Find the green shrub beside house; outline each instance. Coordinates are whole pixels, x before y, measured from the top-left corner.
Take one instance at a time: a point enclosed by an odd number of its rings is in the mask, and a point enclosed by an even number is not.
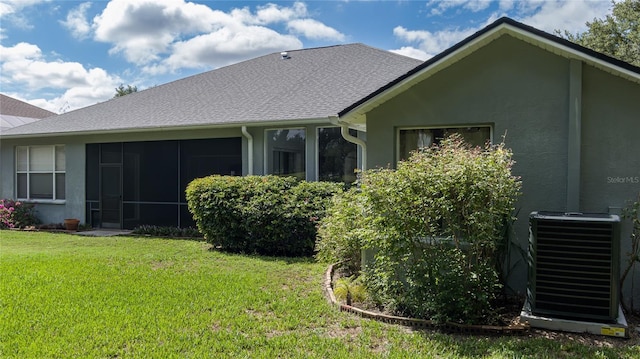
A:
[[[367,171],[362,174],[360,186],[337,197],[320,226],[317,246],[319,259],[334,262],[343,262],[352,270],[360,270],[370,294],[376,303],[394,313],[444,322],[449,321],[472,324],[493,322],[494,302],[502,286],[500,274],[502,252],[506,247],[503,229],[514,213],[514,203],[519,194],[521,181],[511,174],[512,153],[503,146],[471,147],[465,144],[460,137],[451,137],[444,140],[441,145],[416,152],[407,160],[399,163],[397,170],[384,169]],[[374,253],[364,267],[360,268],[360,249]]]
[[[324,216],[325,210],[332,196],[342,190],[342,185],[337,183],[300,181],[292,177],[264,176],[248,176],[244,177],[215,175],[194,180],[188,186],[186,192],[188,205],[199,230],[211,244],[224,250],[239,252],[279,256],[309,256],[313,254],[316,235],[316,223]]]

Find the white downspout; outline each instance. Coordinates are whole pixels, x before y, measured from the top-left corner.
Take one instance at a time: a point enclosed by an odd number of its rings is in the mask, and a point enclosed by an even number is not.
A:
[[[247,131],[247,127],[242,125],[241,129],[242,133],[247,139],[248,148],[247,151],[247,160],[248,162],[247,167],[248,175],[253,175],[254,173],[253,149],[253,136]]]
[[[341,130],[341,134],[343,138],[349,142],[353,143],[357,145],[361,146],[362,151],[361,152],[361,171],[365,171],[367,167],[366,165],[367,153],[366,142],[356,137],[352,136],[349,132],[349,128],[347,124],[342,123],[340,124]]]

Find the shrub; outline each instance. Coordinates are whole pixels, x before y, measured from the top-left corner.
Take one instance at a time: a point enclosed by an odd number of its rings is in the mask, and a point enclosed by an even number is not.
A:
[[[335,196],[328,207],[326,216],[319,224],[316,246],[316,260],[333,263],[341,262],[341,266],[349,273],[356,273],[360,272],[362,242],[366,232],[369,228],[364,224],[364,218],[366,211],[363,197],[357,187],[352,187],[351,189]]]
[[[166,237],[179,238],[201,238],[202,234],[195,228],[191,227],[186,227],[184,228],[167,226],[145,225],[141,225],[136,227],[135,227],[132,233],[136,235],[145,235]]]
[[[34,206],[30,204],[26,204],[22,202],[8,199],[0,199],[0,229],[15,228],[22,228],[35,225],[39,223],[39,221],[34,213]]]
[[[620,278],[620,294],[622,299],[621,302],[627,311],[633,312],[635,311],[634,304],[634,298],[632,294],[630,301],[631,308],[628,308],[623,296],[623,292],[622,288],[624,285],[627,277],[630,272],[633,273],[632,270],[640,261],[640,191],[636,200],[628,205],[623,211],[623,218],[630,220],[632,225],[630,237],[631,249],[627,254],[628,259],[626,265]],[[636,283],[633,279],[631,282],[631,293],[634,293],[634,284]]]
[[[298,256],[313,255],[317,221],[324,216],[325,208],[333,195],[341,190],[341,185],[335,183],[299,181],[291,177],[263,176],[252,176],[242,177],[217,175],[194,180],[187,188],[187,199],[189,208],[199,229],[210,243],[223,249],[237,252],[256,253],[267,255]]]
[[[458,135],[444,140],[441,145],[416,152],[406,161],[399,163],[397,170],[383,169],[366,171],[362,174],[359,191],[350,192],[334,200],[334,204],[342,204],[343,210],[332,206],[320,229],[319,257],[351,261],[359,246],[371,252],[374,258],[361,270],[372,299],[389,310],[400,314],[431,319],[441,322],[486,323],[493,317],[492,304],[501,287],[497,269],[498,253],[503,237],[502,225],[509,222],[520,187],[519,179],[511,175],[511,152],[502,145],[483,148],[470,148]]]
[[[334,288],[334,294],[337,300],[344,301],[348,305],[352,305],[352,302],[364,303],[368,297],[365,286],[362,283],[361,278],[346,277],[342,277],[336,281]]]

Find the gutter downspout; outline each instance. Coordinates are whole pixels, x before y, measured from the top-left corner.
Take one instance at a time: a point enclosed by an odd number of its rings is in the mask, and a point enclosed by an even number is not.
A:
[[[332,118],[332,122],[340,126],[341,130],[341,134],[343,138],[347,141],[355,144],[361,147],[361,170],[364,172],[367,168],[366,162],[367,158],[367,147],[365,141],[349,134],[349,128],[347,123],[341,122],[337,118]],[[373,253],[372,249],[361,248],[361,265],[363,268],[372,263],[373,263]]]
[[[247,127],[246,126],[242,126],[241,128],[242,134],[246,137],[248,146],[247,153],[247,162],[248,160],[247,169],[247,175],[253,175],[254,173],[253,149],[253,136],[247,131]]]
[[[341,134],[344,139],[349,142],[361,146],[361,170],[364,171],[366,170],[367,166],[366,167],[367,151],[366,142],[358,138],[353,136],[349,133],[349,129],[348,125],[344,123],[340,123],[341,130]]]

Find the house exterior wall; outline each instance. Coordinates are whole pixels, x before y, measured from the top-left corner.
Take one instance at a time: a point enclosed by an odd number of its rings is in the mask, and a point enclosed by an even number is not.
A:
[[[636,178],[640,167],[640,118],[640,86],[578,62],[570,60],[508,36],[504,36],[437,73],[367,113],[368,168],[395,166],[398,129],[405,127],[443,127],[492,125],[494,143],[499,143],[506,133],[505,143],[514,152],[514,174],[522,177],[522,195],[516,205],[519,218],[514,225],[512,237],[519,246],[526,250],[528,241],[528,215],[533,211],[569,211],[568,189],[580,185],[580,211],[608,212],[611,206],[618,207],[638,193],[640,183],[608,184],[608,177]],[[509,279],[509,286],[522,293],[526,287],[526,259],[515,255],[511,262],[517,264]],[[571,179],[568,157],[576,141],[581,145],[580,178],[578,183]],[[580,111],[572,110],[571,105],[581,108],[582,133],[570,141],[570,120],[577,115],[580,121]],[[623,256],[629,242],[629,229],[623,232]],[[581,86],[581,91],[576,91],[575,86]]]
[[[0,146],[0,198],[16,198],[15,183],[15,146],[51,145],[65,145],[66,166],[65,177],[65,184],[66,200],[54,202],[43,200],[32,201],[35,205],[37,216],[44,223],[61,223],[64,218],[79,218],[83,224],[87,222],[85,207],[86,201],[85,171],[86,163],[85,149],[87,143],[99,143],[171,140],[234,137],[243,137],[239,128],[226,128],[222,129],[186,130],[109,134],[100,134],[77,136],[69,136],[19,139],[2,139]],[[243,173],[246,173],[246,139],[243,138],[242,151]]]
[[[580,198],[581,211],[617,214],[633,200],[637,200],[640,192],[640,85],[608,74],[592,67],[586,66],[583,72],[582,130]],[[631,247],[631,224],[629,220],[622,220],[621,262],[624,268]],[[633,275],[630,273],[622,287],[626,298],[633,296],[635,305],[640,302],[640,287],[638,283],[640,268],[636,267],[635,277],[636,283],[631,294]]]
[[[34,201],[37,217],[44,223],[60,223],[66,218],[84,218],[84,199],[85,195],[84,176],[85,161],[84,152],[84,143],[78,138],[36,138],[25,140],[2,139],[0,146],[1,165],[0,188],[0,198],[16,199],[15,180],[15,146],[51,145],[65,145],[66,166],[65,173],[65,200],[55,202],[43,200]]]
[[[240,127],[210,129],[140,132],[112,134],[95,134],[79,136],[70,136],[39,138],[13,139],[3,140],[0,144],[0,167],[2,171],[0,178],[0,198],[16,198],[15,183],[15,146],[52,145],[65,145],[66,165],[65,181],[66,195],[66,200],[56,202],[43,200],[35,201],[38,218],[44,223],[60,223],[65,218],[79,218],[82,223],[90,223],[91,219],[87,218],[86,177],[86,144],[119,143],[153,141],[186,140],[235,137],[242,138],[242,175],[248,175],[248,151],[253,150],[254,168],[254,175],[267,175],[265,164],[265,135],[267,130],[294,128],[302,128],[306,130],[305,153],[305,161],[306,179],[312,181],[317,179],[317,164],[318,160],[317,139],[317,128],[335,127],[328,121],[304,125],[294,122],[285,125],[248,127],[247,130],[253,138],[253,149],[249,149],[248,140],[243,135]]]

